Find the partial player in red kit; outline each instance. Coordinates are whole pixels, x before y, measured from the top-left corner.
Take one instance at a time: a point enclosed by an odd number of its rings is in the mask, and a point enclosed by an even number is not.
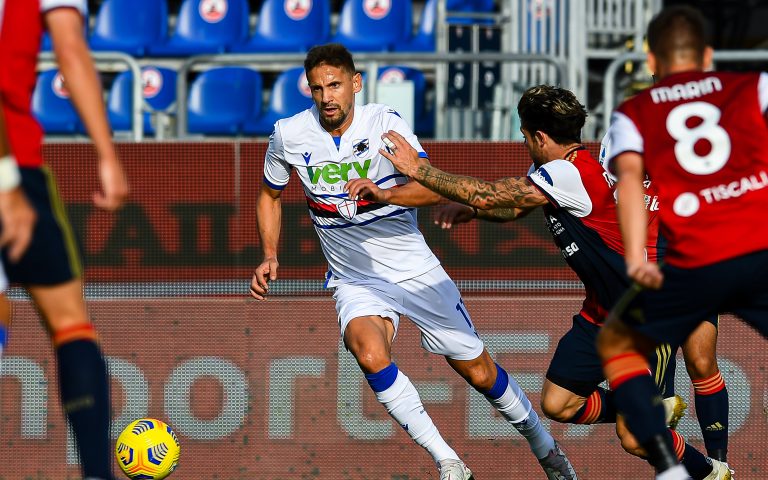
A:
[[[10,281],[22,284],[29,293],[45,323],[55,349],[62,405],[74,432],[84,477],[88,480],[108,480],[113,478],[111,441],[109,436],[110,404],[106,366],[94,327],[89,320],[82,294],[81,267],[77,245],[53,178],[42,158],[42,130],[31,112],[32,94],[35,88],[37,58],[43,31],[47,30],[51,37],[57,61],[71,99],[84,123],[98,155],[102,191],[93,194],[96,205],[107,210],[115,210],[121,206],[128,193],[127,181],[113,146],[98,77],[82,34],[86,0],[5,0],[3,4],[2,29],[0,36],[0,97],[10,148],[18,164],[21,186],[35,211],[37,222],[27,252],[17,258],[5,247],[2,252],[3,266]],[[5,342],[10,316],[9,309],[0,309],[0,342]],[[72,169],[87,169],[87,165],[72,165]]]
[[[598,348],[620,412],[625,415],[629,428],[647,452],[662,479],[688,478],[688,472],[678,464],[674,451],[678,446],[664,429],[664,412],[658,402],[659,395],[648,372],[644,353],[658,342],[680,343],[705,319],[726,311],[733,312],[768,337],[768,226],[765,221],[765,206],[768,202],[768,75],[764,73],[717,73],[705,71],[711,63],[712,51],[707,47],[702,14],[688,6],[665,9],[651,21],[648,30],[648,65],[661,81],[621,105],[612,120],[612,152],[608,167],[618,175],[619,217],[625,244],[625,259],[629,276],[640,286],[648,289],[628,309],[617,308],[615,313],[622,315],[607,323],[598,338]],[[645,260],[642,241],[646,233],[642,183],[646,172],[658,189],[661,202],[660,227],[668,242],[664,267]]]

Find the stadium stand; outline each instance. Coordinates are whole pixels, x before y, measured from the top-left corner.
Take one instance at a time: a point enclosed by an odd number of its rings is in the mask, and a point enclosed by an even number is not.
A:
[[[144,66],[142,70],[142,82],[144,103],[150,107],[152,111],[145,111],[143,115],[143,124],[144,132],[148,134],[155,134],[155,127],[152,121],[153,112],[165,112],[172,108],[176,101],[176,71],[162,67]],[[108,95],[107,106],[110,123],[114,131],[127,131],[131,129],[132,96],[131,87],[133,76],[131,71],[125,71],[117,76],[113,82]]]
[[[97,51],[119,51],[138,57],[145,56],[150,45],[155,45],[167,36],[168,20],[167,2],[154,0],[104,0],[95,18],[95,26],[89,40],[91,49]]]
[[[386,66],[380,68],[378,72],[378,81],[384,83],[396,83],[405,81],[409,81],[413,82],[414,88],[414,123],[413,127],[416,134],[420,136],[431,136],[434,132],[434,110],[427,107],[425,100],[426,86],[426,79],[423,72],[415,68],[404,66]]]
[[[232,45],[244,43],[249,31],[249,8],[246,0],[185,0],[181,6],[176,22],[176,29],[172,36],[164,43],[152,46],[148,50],[148,54],[152,56],[183,56],[195,54],[214,53],[224,53]]]
[[[354,52],[392,51],[398,43],[407,43],[411,35],[412,25],[412,0],[401,0],[394,2],[384,2],[380,5],[362,0],[347,0],[343,5],[339,18],[338,29],[332,41],[341,43]]]
[[[408,52],[431,52],[435,51],[435,20],[437,0],[427,0],[421,13],[418,25],[418,29],[414,36],[407,41],[402,43],[398,43],[394,45],[394,50]]]
[[[328,2],[296,2],[292,4],[287,3],[283,0],[265,0],[261,7],[255,32],[251,38],[244,44],[236,44],[229,48],[231,52],[255,53],[260,52],[302,52],[314,45],[327,42],[330,35],[330,6]],[[291,32],[290,36],[284,33]]]
[[[272,132],[274,124],[278,119],[288,117],[308,108],[312,105],[311,94],[308,87],[303,67],[297,67],[285,71],[278,76],[269,96],[270,100],[267,110],[262,114],[258,111],[254,111],[254,116],[243,125],[243,133],[254,135],[268,135]]]
[[[46,134],[72,134],[84,132],[82,124],[74,108],[69,99],[69,95],[64,86],[63,78],[56,69],[43,71],[38,77],[33,96],[32,110]]]
[[[249,68],[235,67],[222,67],[211,69],[201,73],[191,84],[188,99],[188,128],[190,133],[200,133],[214,135],[235,135],[241,133],[243,124],[254,116],[255,112],[260,112],[262,99],[262,78],[258,71]]]

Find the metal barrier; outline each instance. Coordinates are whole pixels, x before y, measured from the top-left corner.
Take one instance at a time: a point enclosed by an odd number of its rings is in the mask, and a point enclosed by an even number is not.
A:
[[[442,139],[446,138],[446,128],[444,116],[440,114],[445,111],[447,91],[447,63],[454,62],[478,63],[485,62],[510,62],[545,63],[552,66],[556,70],[559,83],[565,85],[567,81],[567,64],[564,60],[545,55],[500,53],[484,53],[480,54],[460,53],[421,53],[417,54],[407,53],[360,53],[355,55],[356,65],[363,65],[367,75],[366,94],[369,99],[375,98],[378,66],[383,65],[406,64],[421,64],[433,67],[436,73],[435,91],[436,95],[436,138]],[[218,65],[254,65],[258,68],[274,68],[276,64],[301,65],[305,59],[305,54],[224,54],[220,55],[203,55],[190,57],[180,67],[177,79],[177,136],[182,139],[188,135],[187,108],[188,75],[192,68],[201,64]],[[476,75],[473,82],[480,82]]]
[[[143,103],[143,95],[141,69],[134,57],[120,52],[92,52],[91,55],[96,65],[103,65],[108,62],[118,62],[127,65],[133,74],[132,91],[133,102],[132,107],[132,139],[137,142],[143,141],[143,120],[142,115]],[[55,62],[57,57],[51,52],[41,52],[38,58],[38,66],[43,62]]]
[[[615,58],[607,67],[603,82],[603,129],[606,131],[610,122],[611,115],[616,104],[616,75],[619,68],[629,61],[638,62],[646,61],[646,54],[642,53],[625,53]],[[764,50],[724,50],[714,52],[713,62],[734,62],[757,61],[768,61],[768,51]]]

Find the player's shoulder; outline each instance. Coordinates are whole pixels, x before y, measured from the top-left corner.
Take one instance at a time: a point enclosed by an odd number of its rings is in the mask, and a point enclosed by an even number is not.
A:
[[[275,129],[278,130],[283,139],[289,138],[295,135],[306,135],[313,131],[313,127],[318,124],[316,113],[314,107],[311,107],[307,109],[288,117],[277,120],[275,124]]]
[[[371,118],[377,117],[380,118],[393,118],[391,117],[401,118],[399,114],[395,109],[390,106],[385,104],[373,103],[368,103],[357,108],[361,108],[364,116]]]

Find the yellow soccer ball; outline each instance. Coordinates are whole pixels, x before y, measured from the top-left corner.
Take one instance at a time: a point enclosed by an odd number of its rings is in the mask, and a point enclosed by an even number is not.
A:
[[[176,435],[170,426],[159,420],[148,418],[143,418],[130,423],[122,432],[116,441],[116,453],[117,461],[123,472],[130,478],[136,480],[162,480],[171,474],[177,466],[180,453],[180,445]]]

